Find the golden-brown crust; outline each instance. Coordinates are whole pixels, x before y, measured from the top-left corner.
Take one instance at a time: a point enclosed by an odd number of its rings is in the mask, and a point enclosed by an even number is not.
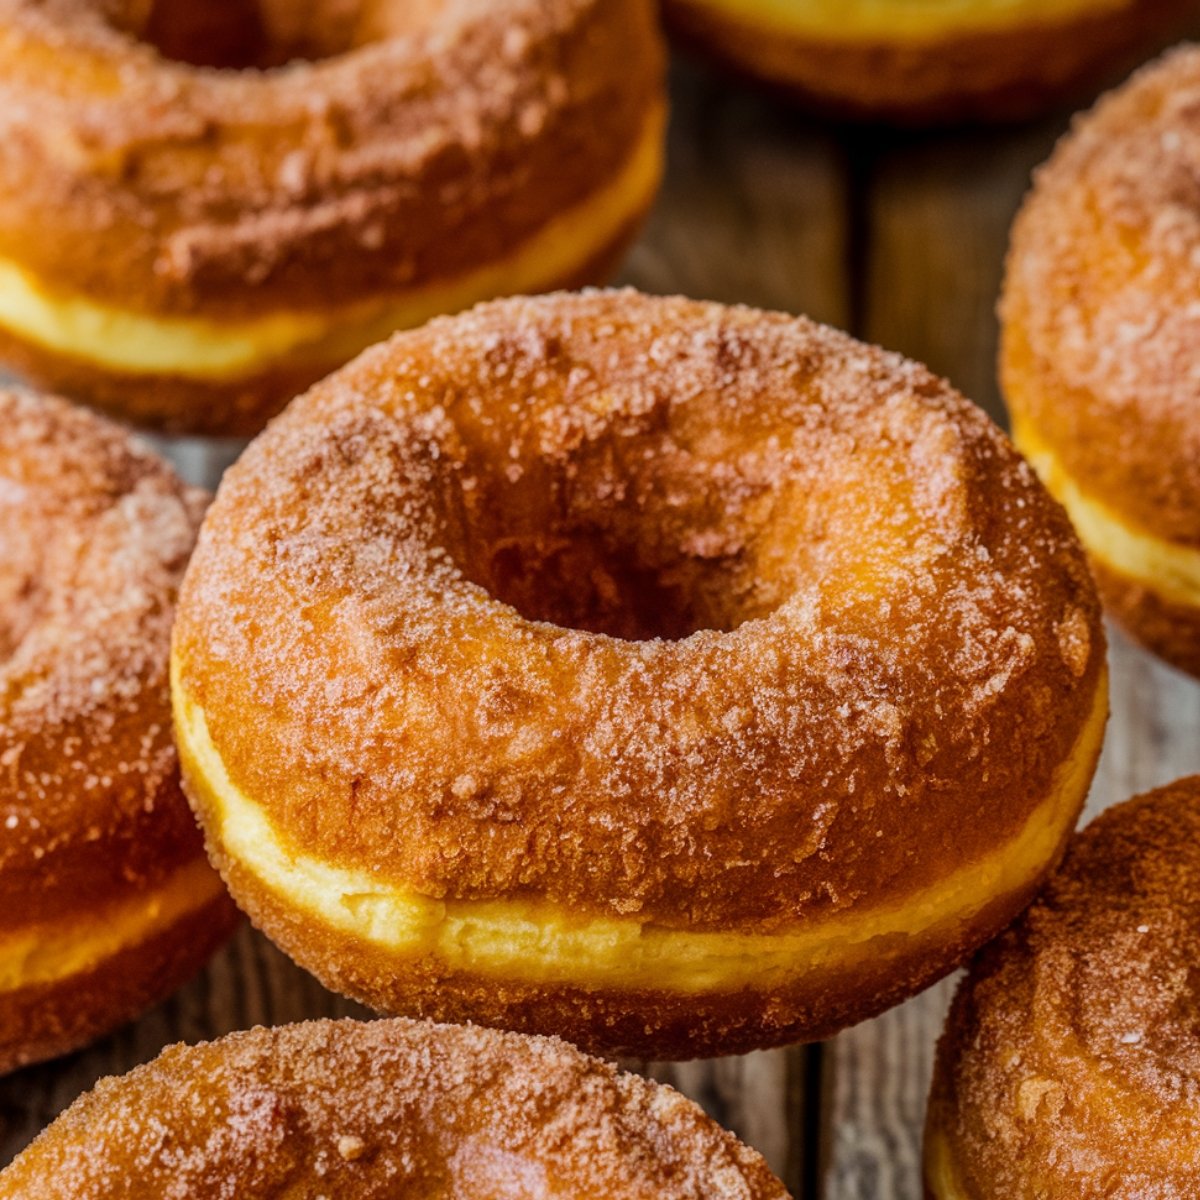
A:
[[[1081,118],[1036,177],[1036,184],[1014,227],[1002,308],[1004,330],[1001,368],[1006,396],[1014,416],[1029,424],[1074,480],[1134,526],[1167,541],[1200,548],[1200,370],[1197,366],[1200,324],[1192,262],[1200,253],[1200,204],[1195,185],[1200,161],[1200,48],[1174,51],[1139,74]]]
[[[159,1200],[163,1197],[324,1194],[357,1200],[440,1194],[475,1200],[502,1195],[602,1195],[618,1200],[787,1200],[787,1193],[762,1160],[673,1090],[587,1058],[563,1042],[476,1029],[392,1020],[367,1023],[321,1022],[240,1033],[196,1047],[172,1046],[151,1065],[103,1082],[77,1102],[0,1176],[0,1196],[38,1200]]]
[[[798,318],[621,292],[500,302],[392,339],[295,402],[224,479],[185,584],[174,643],[181,692],[201,708],[234,783],[264,809],[286,847],[435,899],[540,898],[583,914],[636,917],[672,929],[767,933],[897,903],[1006,845],[1048,801],[1055,773],[1081,736],[1100,686],[1104,648],[1094,589],[1066,517],[984,415],[923,369]],[[213,817],[187,762],[192,791],[215,841]]]
[[[329,46],[331,57],[271,70],[211,71],[165,58],[137,34],[152,6],[79,0],[5,0],[0,6],[0,133],[7,148],[0,165],[0,255],[23,265],[48,284],[142,313],[239,317],[280,309],[325,312],[329,306],[395,296],[497,260],[617,173],[661,102],[662,51],[648,0],[451,0],[415,21],[409,5],[356,5],[379,18],[350,48]],[[347,6],[260,4],[266,23],[336,21]],[[55,237],[43,237],[45,213],[54,212]]]
[[[59,400],[0,390],[0,772],[0,938],[66,919],[90,916],[105,905],[149,898],[201,852],[197,831],[180,789],[177,760],[171,737],[166,662],[175,594],[198,527],[206,497],[180,483],[165,464],[138,447],[120,430]],[[0,992],[2,1055],[21,1054],[9,1035],[22,1003],[18,994]],[[123,1018],[126,1004],[116,1001],[117,1012],[77,1026],[83,1041]],[[232,924],[232,910],[223,906],[224,929]],[[203,958],[198,946],[192,954],[193,969]]]
[[[1193,776],[1109,810],[1073,840],[1064,864],[1021,920],[981,954],[957,995],[939,1050],[929,1117],[929,1135],[943,1146],[960,1180],[955,1200],[1101,1200],[1140,1200],[1195,1195],[1200,1188],[1200,1149],[1194,1116],[1200,1099],[1200,1049],[1197,1042],[1196,965],[1200,957],[1200,779]]]
[[[116,371],[45,349],[0,327],[0,359],[27,379],[48,390],[71,397],[142,428],[161,432],[220,437],[251,437],[291,400],[342,363],[297,363],[244,378],[217,380]],[[611,242],[570,275],[553,282],[556,287],[571,288],[607,281],[615,272],[643,222],[645,211],[638,211]]]
[[[669,0],[666,10],[669,23],[683,40],[735,69],[836,113],[857,118],[879,118],[915,124],[1021,119],[1080,97],[1122,73],[1183,30],[1196,8],[1189,0],[1133,0],[1062,20],[1021,21],[1011,28],[975,33],[955,33],[927,40],[805,37],[762,27],[751,18],[741,21],[696,0]]]

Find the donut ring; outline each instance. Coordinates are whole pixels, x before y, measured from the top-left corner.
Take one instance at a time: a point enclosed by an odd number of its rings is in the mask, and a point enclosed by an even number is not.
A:
[[[926,1138],[927,1185],[934,1200],[1127,1200],[1200,1195],[1200,1143],[1195,1118],[1200,1079],[1195,968],[1200,956],[1200,777],[1191,777],[1108,810],[1073,840],[1064,864],[1022,920],[982,953],[958,992],[938,1053]]]
[[[399,1019],[373,1022],[323,1021],[233,1034],[209,1044],[169,1047],[157,1060],[123,1077],[103,1080],[45,1131],[0,1177],[0,1196],[36,1200],[134,1200],[200,1196],[335,1196],[349,1200],[392,1200],[399,1196],[453,1196],[462,1200],[539,1196],[682,1200],[789,1200],[763,1160],[671,1088],[617,1070],[558,1041],[458,1026],[436,1026]]]
[[[1025,905],[1074,824],[1094,766],[1106,715],[1103,636],[1085,563],[1063,514],[985,416],[921,368],[801,319],[623,292],[496,303],[391,340],[295,401],[225,477],[187,574],[173,640],[173,698],[186,786],[232,894],[269,936],[330,986],[384,1010],[561,1034],[586,1047],[653,1058],[725,1053],[827,1035],[908,995],[950,969]]]
[[[200,521],[204,495],[181,485],[165,464],[135,446],[123,432],[61,401],[0,389],[0,1073],[74,1049],[129,1019],[183,983],[233,930],[237,912],[205,859],[193,818],[180,790],[167,693],[167,657],[173,600]]]
[[[1200,48],[1174,52],[1144,71],[1082,119],[1043,169],[1014,229],[1003,302],[1002,377],[1017,443],[1070,513],[1088,552],[1109,610],[1132,635],[1176,667],[1200,677],[1200,316],[1190,256],[1200,256],[1200,209],[1192,187],[1200,165]]]
[[[680,38],[737,70],[844,115],[920,124],[1024,118],[1063,102],[1137,64],[1147,54],[1169,42],[1196,13],[1190,0],[829,0],[666,0],[667,19]]]
[[[0,0],[0,358],[40,382],[146,426],[216,435],[251,435],[293,395],[387,333],[496,295],[604,281],[653,200],[661,170],[664,111],[661,46],[650,0],[228,0],[217,6],[188,0]],[[43,236],[47,212],[54,213],[54,237]]]

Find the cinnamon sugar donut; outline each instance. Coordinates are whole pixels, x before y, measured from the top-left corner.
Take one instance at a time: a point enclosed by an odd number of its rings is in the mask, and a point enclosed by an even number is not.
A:
[[[981,954],[958,993],[939,1050],[926,1139],[927,1193],[937,1200],[1162,1200],[1200,1195],[1200,1145],[1196,1117],[1200,1094],[1200,1048],[1196,983],[1200,951],[1200,777],[1191,777],[1107,811],[1073,840],[1064,864],[1021,920]]]
[[[201,518],[203,495],[182,485],[162,462],[138,448],[119,430],[61,401],[1,390],[0,395],[0,1072],[74,1049],[125,1021],[181,984],[233,929],[236,911],[209,865],[179,782],[167,691],[169,629],[176,591]]]
[[[1023,907],[1075,822],[1099,749],[1106,713],[1103,634],[1085,561],[1062,513],[987,418],[923,369],[799,318],[623,292],[494,303],[392,339],[296,400],[225,477],[186,578],[173,640],[173,697],[186,785],[233,894],[270,937],[331,986],[385,1010],[562,1034],[584,1046],[654,1058],[724,1053],[827,1035],[906,996],[950,969]]]
[[[226,0],[220,5],[180,0],[0,0],[0,358],[41,382],[147,426],[212,434],[250,434],[297,392],[387,333],[492,296],[604,281],[638,226],[658,186],[664,113],[661,45],[649,0]]]
[[[1176,51],[1140,74],[1079,122],[1043,169],[1014,229],[1003,303],[1002,373],[1015,439],[1075,521],[1111,613],[1137,638],[1172,664],[1200,677],[1200,307],[1196,299],[1195,265],[1200,256],[1200,48]]]
[[[188,1197],[337,1197],[341,1200],[395,1200],[399,1197],[454,1197],[458,1200],[524,1200],[529,1197],[683,1200],[787,1200],[787,1193],[760,1158],[673,1089],[617,1070],[558,1041],[478,1029],[393,1020],[362,1023],[343,1019],[249,1031],[197,1046],[175,1046],[124,1077],[107,1079],[73,1105],[0,1175],[0,1196],[28,1200],[166,1200]]]
[[[921,123],[1026,117],[1068,99],[1130,67],[1196,20],[1195,0],[666,0],[667,18],[681,38],[744,73],[846,115]]]

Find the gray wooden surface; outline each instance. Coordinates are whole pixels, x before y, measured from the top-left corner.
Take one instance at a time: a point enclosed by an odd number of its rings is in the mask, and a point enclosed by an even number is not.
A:
[[[823,128],[791,109],[686,69],[677,72],[669,174],[660,204],[625,269],[624,280],[653,292],[674,292],[806,313],[926,361],[998,417],[1002,415],[994,378],[995,326],[993,311],[1009,223],[1035,163],[1042,159],[1065,124],[1064,116],[1018,130],[921,136]],[[765,1154],[797,1196],[842,1200],[919,1200],[920,1130],[932,1051],[952,983],[947,983],[824,1046],[705,1063],[636,1065],[688,1092]],[[193,984],[142,1020],[81,1054],[0,1080],[0,1162],[5,1161],[96,1078],[148,1059],[171,1040],[196,1040],[251,1025],[362,1011],[329,993],[247,928]],[[1113,636],[1113,718],[1090,806],[1095,810],[1200,767],[1200,689]],[[208,480],[237,448],[179,444],[173,453],[193,479]]]

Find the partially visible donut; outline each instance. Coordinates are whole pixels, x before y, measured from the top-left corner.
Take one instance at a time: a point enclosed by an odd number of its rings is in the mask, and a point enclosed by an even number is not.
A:
[[[0,0],[0,358],[45,385],[143,425],[209,434],[250,435],[297,392],[392,331],[494,296],[606,281],[653,199],[661,170],[664,115],[661,42],[651,0],[225,0]]]
[[[1127,70],[1182,31],[1196,16],[1195,0],[665,0],[667,19],[681,38],[740,71],[842,115],[919,124],[1021,118],[1075,98]]]
[[[619,292],[499,302],[394,338],[297,399],[226,475],[187,574],[173,640],[173,699],[186,784],[232,892],[272,939],[331,986],[388,1011],[558,1033],[584,1046],[654,1058],[723,1053],[827,1035],[911,994],[956,965],[1026,905],[1075,823],[1095,765],[1107,712],[1104,642],[1094,588],[1066,517],[987,417],[924,369],[799,318]]]
[[[458,1026],[437,1026],[398,1019],[372,1022],[326,1021],[233,1034],[209,1044],[169,1047],[157,1060],[122,1077],[103,1080],[56,1121],[0,1175],[0,1197],[25,1200],[190,1200],[194,1197],[335,1197],[346,1200],[453,1197],[457,1200],[588,1200],[787,1200],[787,1193],[760,1157],[675,1091],[585,1056],[563,1042]]]
[[[1200,678],[1200,306],[1197,302],[1196,271],[1200,251],[1200,48],[1188,46],[1146,69],[1080,120],[1042,170],[1014,228],[1003,300],[1002,378],[1016,442],[1068,510],[1092,561],[1107,606],[1127,631],[1170,663]]]
[[[1127,802],[1103,814],[1073,840],[1063,865],[1028,912],[978,957],[955,999],[939,1049],[926,1136],[927,1194],[937,1200],[1169,1200],[1200,1195],[1200,844],[1200,777],[1191,777]]]
[[[206,499],[114,426],[57,400],[0,389],[0,1073],[74,1049],[132,1017],[182,983],[233,930],[237,912],[205,858],[193,817],[180,791],[167,691],[169,633],[177,590]]]

